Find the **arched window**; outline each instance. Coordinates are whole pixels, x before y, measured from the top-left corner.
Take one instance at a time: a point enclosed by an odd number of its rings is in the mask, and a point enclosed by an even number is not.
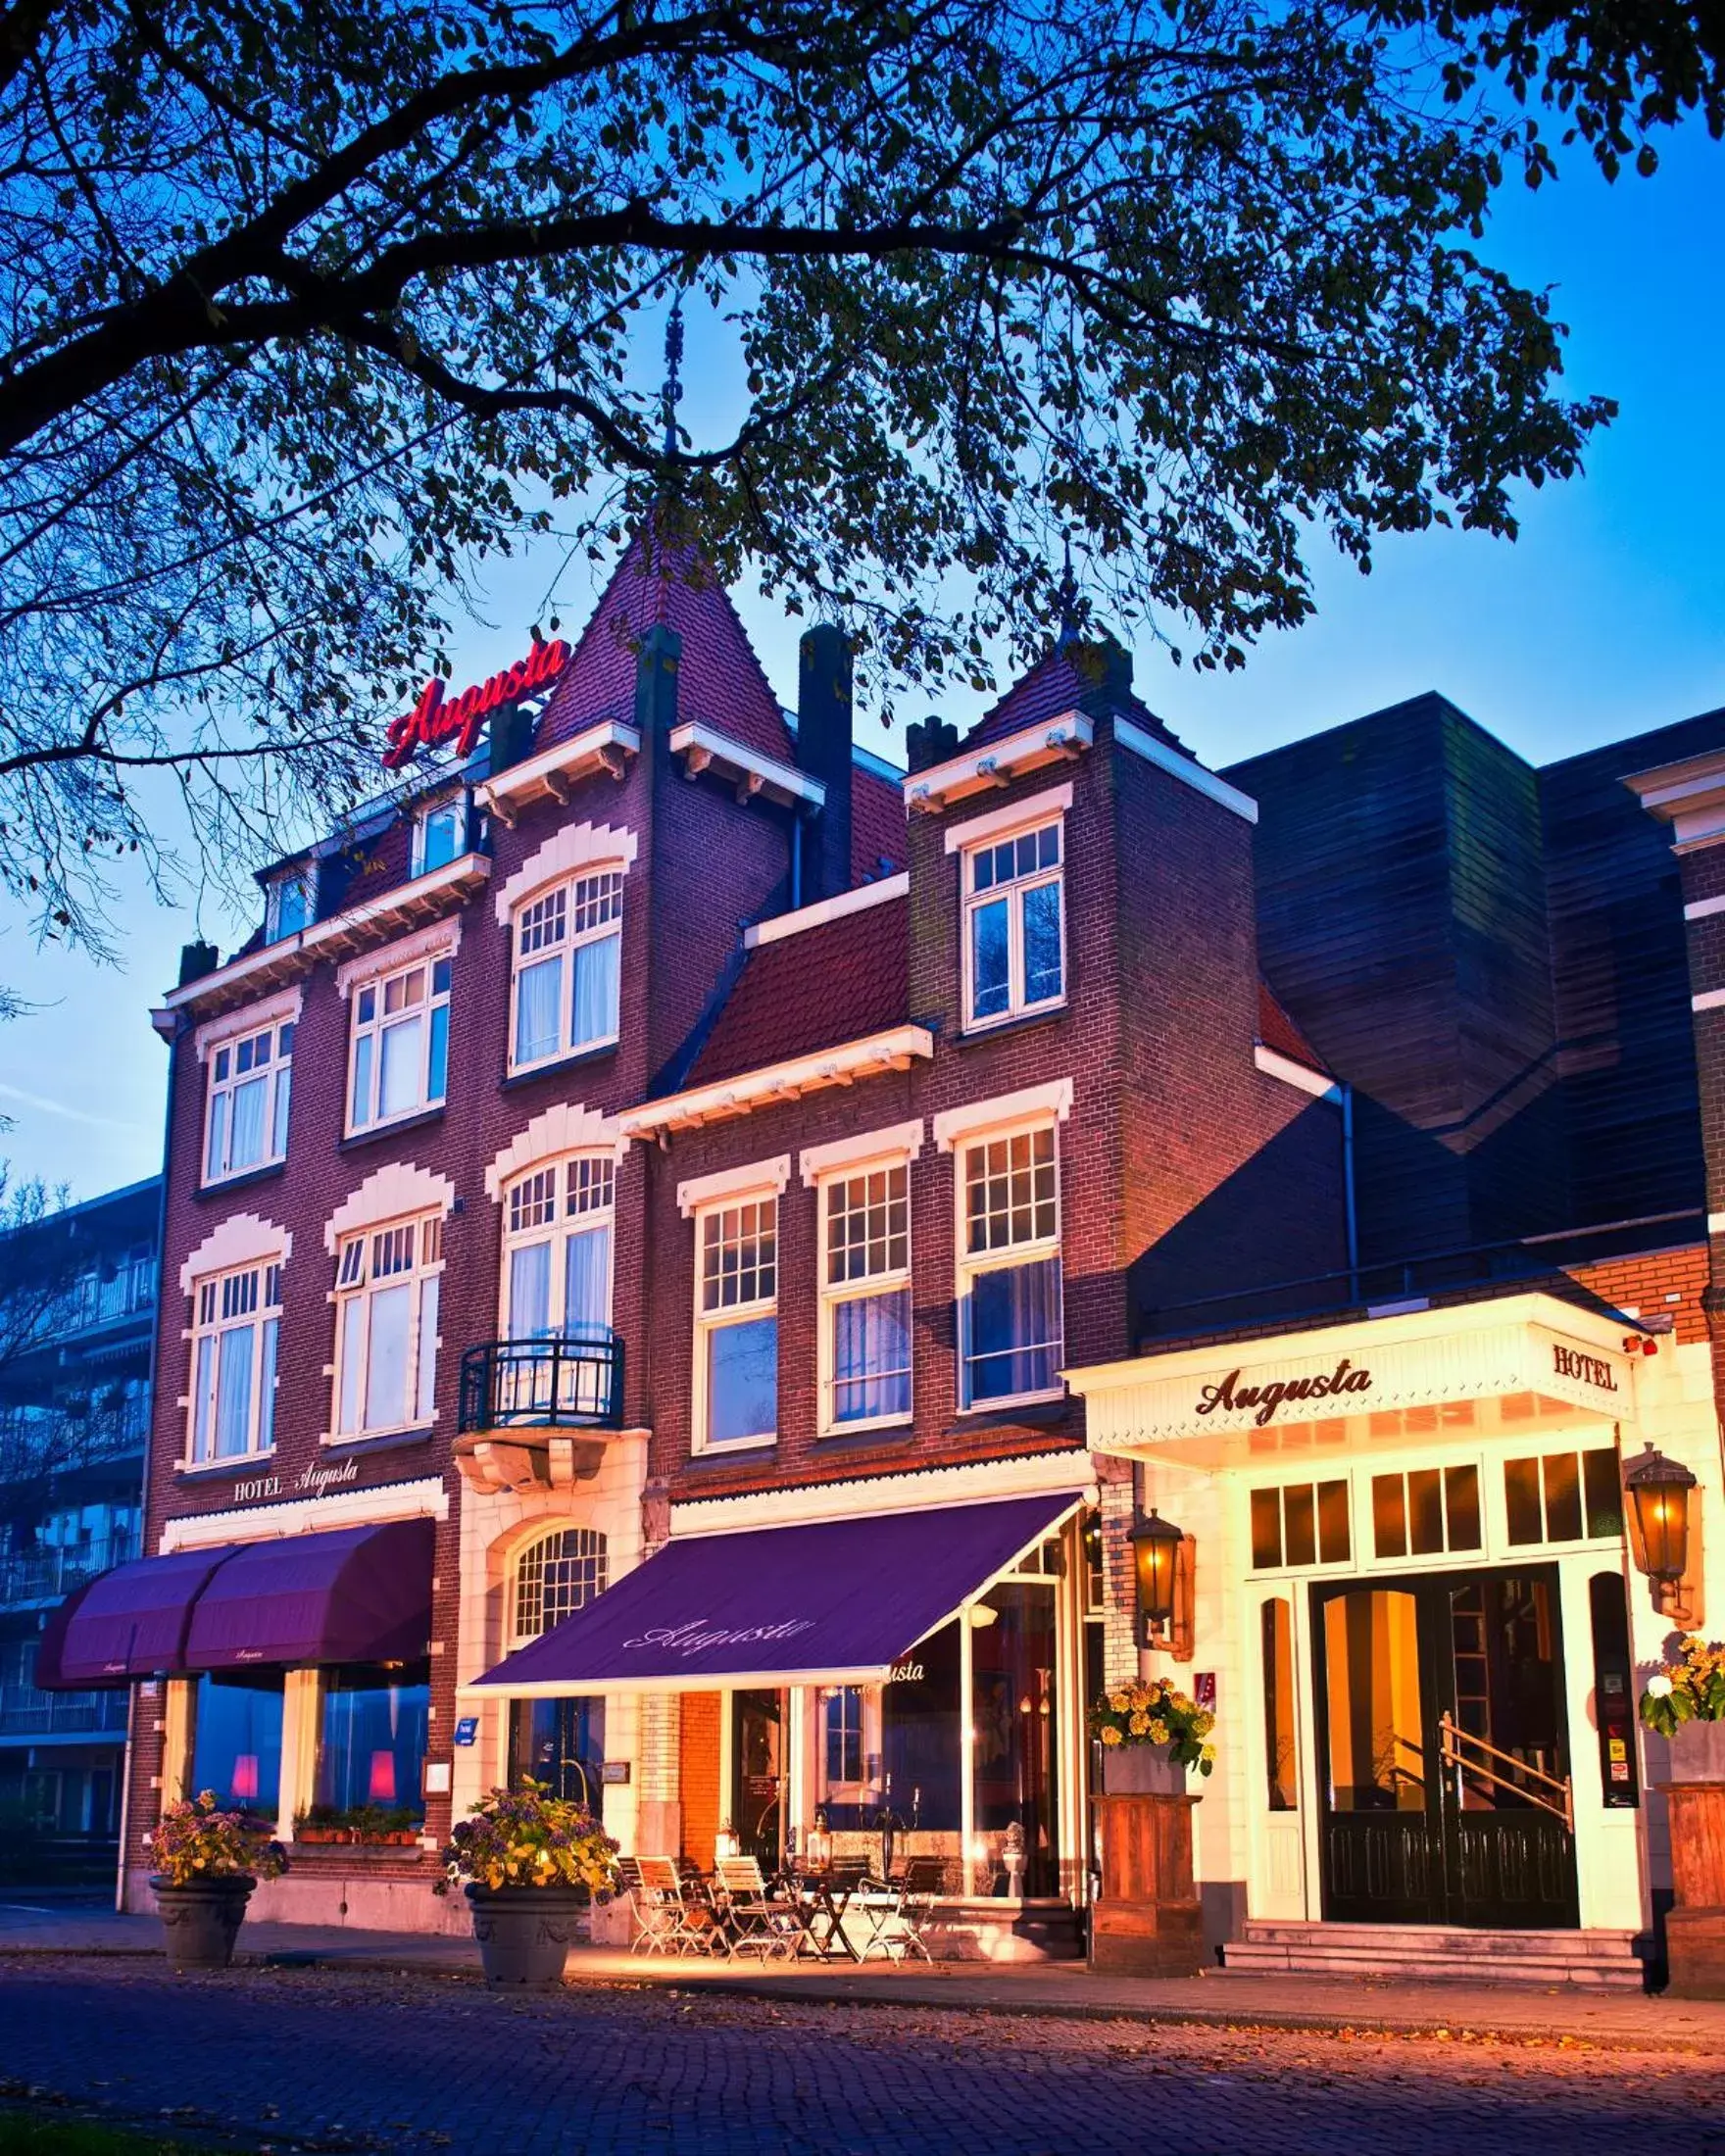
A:
[[[608,1584],[607,1537],[589,1528],[558,1530],[531,1543],[517,1559],[513,1604],[513,1642],[518,1645],[536,1638],[569,1616],[604,1592]]]
[[[513,920],[511,1069],[518,1072],[617,1039],[623,872],[615,864],[567,877],[543,889],[516,909]]]
[[[503,1310],[503,1337],[513,1341],[588,1338],[610,1326],[612,1284],[612,1226],[615,1186],[615,1157],[607,1152],[552,1160],[519,1177],[505,1193]]]

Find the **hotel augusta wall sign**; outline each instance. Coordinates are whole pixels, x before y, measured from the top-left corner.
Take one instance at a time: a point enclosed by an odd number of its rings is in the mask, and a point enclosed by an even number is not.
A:
[[[1480,1322],[1477,1311],[1456,1310],[1454,1329],[1400,1337],[1385,1325],[1340,1328],[1327,1339],[1258,1340],[1236,1349],[1234,1358],[1201,1364],[1191,1351],[1178,1355],[1179,1374],[1159,1374],[1156,1357],[1145,1363],[1137,1381],[1086,1392],[1092,1442],[1154,1443],[1355,1418],[1516,1395],[1537,1395],[1627,1421],[1635,1418],[1633,1365],[1619,1352],[1564,1336],[1538,1322]],[[1357,1344],[1350,1353],[1333,1345],[1339,1334]]]

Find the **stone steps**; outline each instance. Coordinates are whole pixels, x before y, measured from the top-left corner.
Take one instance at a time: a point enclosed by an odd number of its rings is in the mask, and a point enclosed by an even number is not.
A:
[[[1640,1992],[1645,1986],[1645,1967],[1636,1934],[1622,1931],[1491,1931],[1430,1926],[1317,1924],[1248,1921],[1242,1937],[1224,1948],[1224,1968],[1238,1973],[1261,1975],[1300,1973],[1423,1983],[1461,1983]]]

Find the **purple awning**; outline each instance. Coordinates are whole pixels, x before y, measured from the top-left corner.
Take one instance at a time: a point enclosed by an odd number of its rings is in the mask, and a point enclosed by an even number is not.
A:
[[[514,1695],[710,1689],[715,1686],[880,1682],[903,1655],[1045,1537],[1079,1501],[1075,1494],[1055,1494],[693,1538],[673,1543],[576,1613],[476,1681]]]
[[[183,1670],[187,1632],[195,1603],[213,1577],[235,1552],[236,1544],[222,1544],[141,1559],[114,1568],[78,1589],[52,1614],[38,1648],[34,1683],[48,1690],[114,1688],[132,1678]]]
[[[195,1604],[186,1641],[184,1667],[200,1671],[254,1666],[382,1662],[423,1659],[429,1643],[434,1527],[429,1519],[415,1519],[282,1538],[241,1545],[209,1583]]]

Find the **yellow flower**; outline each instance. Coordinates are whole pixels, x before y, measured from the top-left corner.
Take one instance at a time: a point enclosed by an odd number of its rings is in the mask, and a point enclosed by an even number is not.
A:
[[[1201,1759],[1203,1764],[1213,1764],[1217,1755],[1215,1746],[1211,1744],[1206,1744],[1202,1746]]]
[[[1117,1713],[1127,1712],[1129,1703],[1127,1693],[1123,1690],[1110,1692],[1109,1702],[1111,1709]]]
[[[1106,1726],[1101,1733],[1101,1740],[1105,1746],[1113,1745],[1118,1745],[1123,1741],[1121,1733],[1115,1726]]]
[[[1150,1720],[1148,1726],[1150,1739],[1154,1743],[1162,1744],[1169,1741],[1169,1731],[1166,1723],[1160,1720]]]
[[[1136,1712],[1130,1718],[1129,1727],[1131,1734],[1136,1737],[1143,1737],[1153,1729],[1147,1715],[1141,1712]]]

